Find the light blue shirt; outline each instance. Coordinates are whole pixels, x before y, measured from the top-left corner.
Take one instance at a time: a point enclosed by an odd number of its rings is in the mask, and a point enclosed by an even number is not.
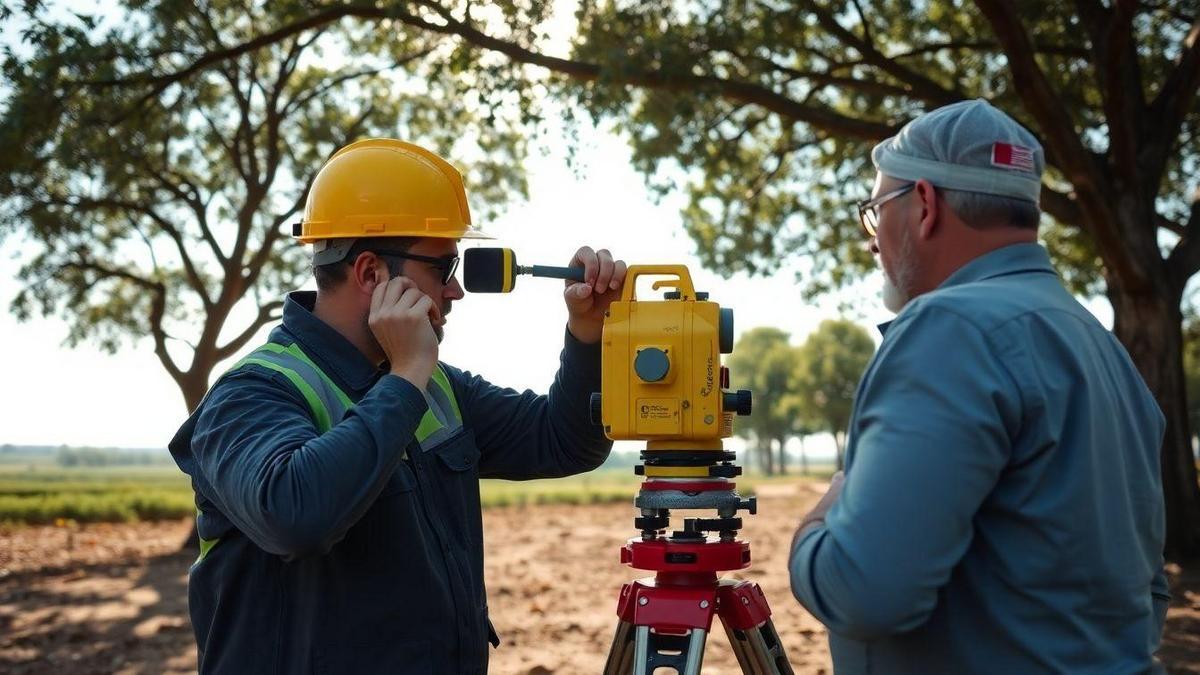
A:
[[[937,289],[910,302],[887,328],[881,347],[860,382],[849,430],[845,483],[824,524],[806,533],[793,550],[789,565],[793,593],[828,629],[836,673],[934,673],[1147,672],[1159,641],[1168,598],[1161,556],[1165,532],[1159,457],[1165,422],[1159,407],[1120,343],[1064,289],[1041,245],[1019,244],[992,251],[959,269]]]

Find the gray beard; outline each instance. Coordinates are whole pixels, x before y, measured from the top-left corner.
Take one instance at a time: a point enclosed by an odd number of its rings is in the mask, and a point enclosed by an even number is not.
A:
[[[917,271],[913,253],[914,248],[912,238],[906,229],[900,231],[900,250],[898,259],[894,265],[894,270],[883,269],[884,275],[884,281],[882,291],[882,300],[885,308],[897,315],[911,299],[913,281]]]

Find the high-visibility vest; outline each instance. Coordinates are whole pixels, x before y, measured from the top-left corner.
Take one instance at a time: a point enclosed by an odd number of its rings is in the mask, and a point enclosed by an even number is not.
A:
[[[226,375],[249,365],[256,365],[283,374],[303,397],[309,406],[311,415],[318,432],[323,434],[337,424],[354,405],[352,399],[337,386],[296,343],[285,346],[275,343],[267,343],[256,349],[233,366]],[[414,435],[415,439],[423,449],[429,449],[451,436],[462,427],[462,416],[447,375],[438,363],[424,394],[428,407]],[[196,562],[200,563],[219,540],[200,539],[200,555]]]

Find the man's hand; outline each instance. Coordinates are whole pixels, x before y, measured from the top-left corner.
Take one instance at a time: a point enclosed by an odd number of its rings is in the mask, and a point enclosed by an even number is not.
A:
[[[576,252],[568,266],[584,266],[584,282],[568,281],[563,295],[569,312],[568,328],[573,336],[582,343],[591,344],[598,343],[602,336],[604,313],[612,302],[620,297],[627,267],[623,261],[614,261],[610,252],[604,248],[596,251],[585,245]]]
[[[431,321],[440,318],[440,310],[431,298],[420,291],[412,280],[402,276],[389,279],[384,269],[376,268],[376,286],[373,291],[368,323],[371,330],[390,363],[391,373],[407,380],[422,390],[426,388],[438,358],[438,342]]]
[[[831,476],[831,482],[827,491],[810,511],[802,518],[792,541],[791,550],[794,551],[797,543],[808,529],[823,524],[827,513],[839,497],[844,480],[844,474],[841,470]]]

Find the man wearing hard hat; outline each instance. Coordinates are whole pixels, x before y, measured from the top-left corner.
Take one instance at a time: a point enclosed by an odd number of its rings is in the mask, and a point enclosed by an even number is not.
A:
[[[452,303],[464,295],[456,276],[459,239],[485,237],[472,226],[461,174],[444,159],[418,146],[385,138],[354,143],[335,154],[315,178],[297,236],[313,246],[317,292],[292,292],[268,341],[220,378],[169,445],[176,462],[193,480],[202,553],[190,570],[189,603],[202,673],[483,673],[487,669],[488,643],[499,644],[486,605],[478,479],[485,476],[518,479],[564,476],[595,469],[606,457],[612,445],[589,419],[589,395],[600,388],[600,340],[604,310],[620,293],[626,266],[605,251],[580,248],[571,264],[585,268],[585,282],[570,284],[564,293],[569,316],[559,371],[547,396],[504,389],[438,361],[438,346]]]

